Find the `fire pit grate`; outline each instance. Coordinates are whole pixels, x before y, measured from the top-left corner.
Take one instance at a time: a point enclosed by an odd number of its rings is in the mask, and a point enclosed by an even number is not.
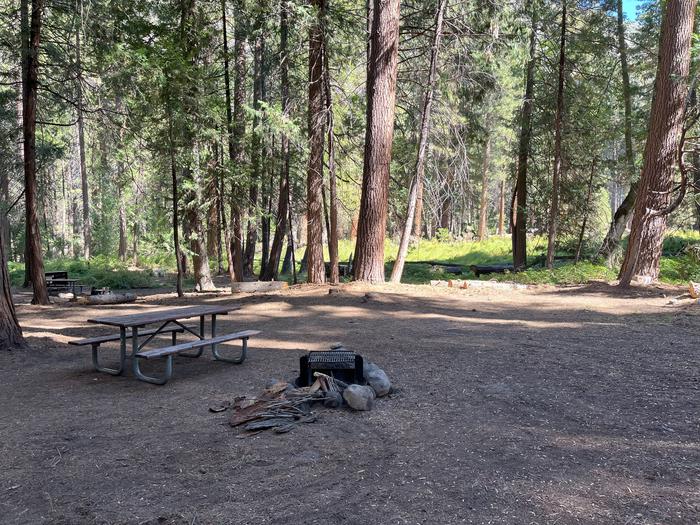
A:
[[[345,382],[352,383],[364,384],[363,367],[363,360],[361,356],[357,355],[353,352],[344,350],[333,350],[331,351],[314,351],[300,358],[300,376],[298,382],[299,386],[309,386],[315,381],[314,372],[320,372]]]

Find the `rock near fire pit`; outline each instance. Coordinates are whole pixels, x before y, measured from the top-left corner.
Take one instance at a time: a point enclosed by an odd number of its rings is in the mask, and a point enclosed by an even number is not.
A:
[[[370,387],[356,384],[350,384],[343,392],[343,398],[351,408],[360,411],[369,411],[373,408],[376,395],[374,389]]]
[[[391,390],[391,383],[386,373],[374,363],[369,362],[364,365],[363,374],[365,379],[375,392],[377,397],[382,397],[388,394]]]

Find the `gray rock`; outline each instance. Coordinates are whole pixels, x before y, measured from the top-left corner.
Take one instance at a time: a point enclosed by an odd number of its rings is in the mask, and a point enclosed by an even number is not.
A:
[[[378,365],[368,361],[363,362],[363,373],[366,377],[371,371],[379,369]]]
[[[371,387],[367,386],[352,384],[345,389],[343,393],[343,397],[350,407],[359,411],[370,411],[374,406],[375,392]]]
[[[369,370],[365,376],[366,381],[376,393],[377,397],[382,397],[388,394],[391,390],[391,383],[386,373],[381,369],[377,367]]]

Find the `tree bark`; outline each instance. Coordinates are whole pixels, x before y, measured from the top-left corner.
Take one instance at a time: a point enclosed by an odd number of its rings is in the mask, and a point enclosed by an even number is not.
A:
[[[597,158],[592,162],[590,175],[588,183],[587,194],[584,209],[584,215],[580,230],[575,258],[575,262],[578,263],[581,256],[582,248],[590,210],[590,202],[592,195],[594,178],[597,166]]]
[[[0,337],[0,350],[9,350],[25,348],[26,344],[16,314],[13,300],[5,247],[7,243],[4,237],[5,233],[4,230],[0,229]]]
[[[186,121],[183,127],[183,143],[192,148],[192,156],[187,156],[181,166],[182,174],[182,180],[188,182],[191,189],[186,192],[187,198],[185,205],[186,235],[192,255],[192,262],[196,291],[211,291],[216,289],[211,277],[206,239],[206,234],[202,212],[204,205],[205,176],[201,168],[200,143],[192,126]],[[188,57],[193,74],[199,69],[198,56],[198,38],[194,21],[196,0],[190,0],[182,4],[180,33],[183,56]],[[199,94],[200,89],[195,76],[195,80],[186,86],[186,96],[183,101],[184,111],[196,114],[197,108],[194,104]]]
[[[230,81],[229,52],[228,43],[226,5],[226,0],[221,0],[223,40],[224,80],[226,110],[227,136],[229,159],[233,159],[233,123]],[[223,224],[225,231],[225,241],[227,257],[227,265],[230,279],[235,282],[235,274],[233,254],[233,217],[231,216],[227,222],[225,219],[225,214],[223,202],[223,198],[224,194],[222,185],[222,212]]]
[[[231,196],[232,242],[233,266],[233,280],[238,283],[244,280],[243,258],[242,213],[241,201],[243,192],[243,181],[245,154],[243,143],[246,131],[244,107],[246,95],[245,87],[246,57],[245,49],[246,39],[246,32],[243,18],[245,9],[245,0],[236,0],[234,4],[238,15],[235,20],[234,33],[234,77],[233,100],[233,123],[229,146],[231,161],[233,168],[233,176]]]
[[[268,281],[278,278],[279,267],[285,236],[292,225],[288,222],[290,193],[289,186],[290,158],[290,148],[289,137],[286,132],[282,131],[280,150],[282,160],[279,187],[279,196],[275,226],[275,231],[268,262],[259,279]],[[289,118],[290,112],[289,83],[288,76],[289,68],[288,45],[288,0],[281,0],[280,9],[280,81],[282,112],[284,120]]]
[[[259,114],[261,107],[261,101],[264,101],[264,67],[263,63],[264,57],[264,33],[258,35],[255,43],[253,93],[253,107],[255,112],[253,119],[253,134],[251,142],[251,153],[252,175],[249,187],[249,205],[247,229],[245,247],[244,272],[245,276],[253,276],[253,271],[258,232],[257,220],[259,215],[258,210],[258,200],[259,188],[262,181],[261,173],[262,145]]]
[[[323,91],[323,25],[322,18],[325,14],[325,0],[312,0],[311,6],[316,9],[315,19],[311,24],[309,31],[309,54],[308,115],[309,157],[307,171],[307,260],[308,267],[307,278],[308,283],[325,283],[325,269],[323,257],[323,202],[322,197],[323,175],[323,161],[325,126]]]
[[[329,64],[328,49],[326,38],[327,28],[324,17],[323,36],[324,34],[323,63],[323,75],[325,98],[324,96],[327,120],[328,162],[328,167],[330,194],[330,214],[328,240],[329,254],[331,271],[330,272],[330,280],[331,284],[339,284],[339,278],[338,219],[338,204],[335,153],[334,116],[333,111]]]
[[[118,254],[119,260],[123,262],[126,261],[127,251],[127,229],[126,206],[123,193],[124,193],[123,183],[121,181],[121,161],[118,164],[118,174],[119,180],[117,184],[117,195],[119,207],[119,237]]]
[[[367,88],[367,107],[363,178],[360,209],[360,219],[355,261],[355,279],[360,281],[377,282],[384,282],[384,247],[388,202],[388,190],[394,125],[399,33],[399,22],[400,0],[374,0],[374,12],[371,39],[371,55]]]
[[[670,203],[680,135],[683,126],[684,104],[687,93],[687,79],[689,71],[691,42],[697,0],[669,0],[666,4],[661,30],[658,65],[644,157],[644,164],[640,180],[629,241],[620,272],[620,286],[627,287],[635,276],[641,276],[644,281],[654,282],[658,277],[662,246],[667,223],[667,215],[662,212]]]
[[[632,181],[628,194],[615,212],[608,231],[597,256],[607,259],[610,263],[618,250],[621,240],[634,208],[638,185],[638,181],[634,180],[635,174],[635,159],[632,136],[632,108],[631,93],[624,24],[623,5],[622,0],[617,0],[617,26],[618,48],[621,64],[624,112],[625,156],[625,172],[627,180]]]
[[[566,39],[567,9],[566,0],[562,0],[561,31],[558,76],[557,105],[555,119],[554,172],[553,174],[551,204],[549,217],[548,240],[548,244],[546,260],[546,267],[550,269],[553,268],[556,244],[557,225],[559,210],[559,186],[562,173],[562,135],[564,104],[565,71],[566,63]]]
[[[23,117],[24,155],[26,226],[27,260],[30,270],[30,278],[33,288],[32,304],[46,305],[50,303],[45,279],[41,235],[37,214],[36,116],[38,87],[38,55],[40,43],[41,17],[43,6],[43,0],[32,0],[29,35],[29,47],[27,55],[26,98]]]
[[[169,151],[171,174],[172,208],[172,219],[173,237],[176,265],[176,289],[178,297],[183,297],[183,279],[184,269],[182,263],[182,256],[179,238],[179,197],[176,160],[172,123],[172,116],[168,105],[168,123],[169,145]]]
[[[410,185],[407,213],[396,259],[392,269],[391,282],[396,283],[400,282],[405,264],[411,233],[419,214],[419,198],[422,207],[422,189],[426,158],[429,141],[431,112],[437,74],[437,65],[445,11],[447,6],[447,0],[440,0],[435,17],[435,30],[431,52],[429,71],[428,84],[424,95],[418,151],[415,168],[415,176]],[[417,235],[420,238],[420,225]]]
[[[694,168],[693,181],[694,195],[695,201],[694,205],[695,221],[695,229],[700,232],[700,153],[697,148],[696,148],[692,154],[692,163]],[[690,107],[695,108],[696,112],[698,108],[697,90],[693,89],[691,93],[690,103]]]
[[[485,240],[488,234],[487,224],[488,220],[488,184],[489,180],[488,176],[491,152],[491,138],[490,133],[488,130],[485,143],[482,162],[482,183],[480,205],[480,216],[478,234],[479,241]]]
[[[499,200],[499,212],[498,225],[497,232],[499,236],[505,236],[505,180],[500,181]]]
[[[85,259],[89,260],[90,256],[91,240],[91,226],[89,196],[88,176],[86,166],[85,149],[84,126],[83,95],[82,82],[83,82],[82,71],[82,60],[80,34],[82,27],[82,2],[80,2],[80,7],[79,26],[76,31],[75,40],[76,64],[76,103],[79,153],[79,162],[81,178],[81,183],[83,234],[83,254]]]
[[[529,51],[526,69],[525,90],[521,111],[520,134],[519,139],[515,193],[515,209],[511,209],[511,231],[513,250],[513,264],[516,271],[524,270],[527,265],[527,175],[532,125],[532,119],[534,96],[534,80],[536,53],[536,47],[537,11],[532,0],[527,0],[526,11],[530,11],[531,23],[529,41]]]

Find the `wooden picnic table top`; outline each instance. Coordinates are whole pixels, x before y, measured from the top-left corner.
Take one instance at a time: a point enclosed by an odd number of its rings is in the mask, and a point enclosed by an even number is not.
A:
[[[225,315],[234,310],[238,309],[238,306],[223,306],[201,305],[179,308],[172,308],[164,310],[151,311],[142,313],[88,319],[89,323],[103,324],[108,325],[127,328],[139,327],[155,323],[172,321],[210,315]]]

